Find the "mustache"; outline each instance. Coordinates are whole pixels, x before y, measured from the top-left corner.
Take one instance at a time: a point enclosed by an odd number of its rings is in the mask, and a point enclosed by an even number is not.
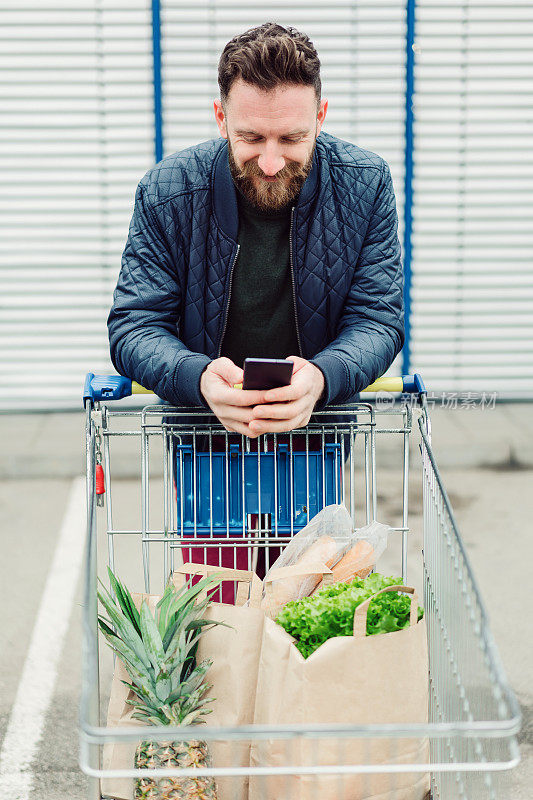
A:
[[[308,164],[304,165],[294,162],[287,162],[283,168],[276,173],[274,177],[281,180],[288,179],[301,178],[305,179],[308,175],[309,169]],[[236,173],[236,179],[245,180],[255,177],[271,177],[265,174],[256,161],[248,161],[241,168],[237,168]]]

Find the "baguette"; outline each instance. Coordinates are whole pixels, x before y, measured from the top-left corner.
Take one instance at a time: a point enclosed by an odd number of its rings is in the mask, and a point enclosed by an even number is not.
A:
[[[356,577],[363,578],[367,577],[374,567],[376,562],[374,550],[371,544],[364,540],[359,540],[332,568],[332,574],[330,583],[345,582],[349,581]],[[324,587],[321,581],[315,591],[318,591]]]
[[[290,601],[297,599],[302,596],[309,596],[321,580],[321,575],[314,574],[307,577],[292,577],[272,581],[270,602],[265,596],[260,606],[264,609],[271,607],[279,608]],[[294,563],[295,566],[304,566],[309,563],[321,562],[329,568],[334,564],[337,557],[337,544],[333,538],[327,535],[323,535],[310,545]],[[301,589],[305,590],[303,595]]]

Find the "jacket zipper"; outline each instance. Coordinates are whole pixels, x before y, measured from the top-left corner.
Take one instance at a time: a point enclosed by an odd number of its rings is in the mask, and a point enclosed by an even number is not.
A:
[[[293,300],[294,311],[296,331],[300,357],[303,357],[303,353],[300,336],[296,301],[295,278],[294,274],[293,255],[292,236],[293,226],[295,207],[292,207],[291,212],[291,218],[289,236],[289,253]]]
[[[224,323],[218,351],[217,357],[220,357],[224,338],[227,326],[228,316],[229,312],[229,308],[231,297],[232,282],[234,271],[235,265],[237,260],[240,249],[240,244],[238,244],[236,253],[231,266],[229,278],[228,299],[226,306],[225,313]]]

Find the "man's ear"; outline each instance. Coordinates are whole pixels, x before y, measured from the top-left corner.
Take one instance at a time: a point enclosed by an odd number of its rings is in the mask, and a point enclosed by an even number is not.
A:
[[[317,128],[316,133],[317,137],[320,134],[326,115],[328,107],[328,101],[327,99],[321,100],[317,116]]]
[[[215,119],[221,136],[226,139],[228,138],[225,113],[222,104],[220,100],[214,100],[214,107]]]

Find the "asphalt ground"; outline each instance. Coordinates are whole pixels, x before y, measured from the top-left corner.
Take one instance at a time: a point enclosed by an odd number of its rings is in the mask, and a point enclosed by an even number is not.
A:
[[[12,762],[1,761],[0,771],[6,799],[19,800],[17,785],[8,794],[9,776],[15,774],[26,788],[19,796],[25,800],[78,800],[87,799],[87,780],[78,767],[78,703],[80,691],[81,589],[80,576],[74,574],[72,600],[65,600],[67,593],[51,598],[56,625],[46,646],[57,654],[57,669],[49,679],[49,697],[38,696],[29,703],[16,694],[22,682],[30,693],[43,683],[38,652],[28,670],[29,652],[51,569],[67,584],[74,556],[65,549],[69,562],[57,565],[57,549],[75,487],[72,480],[57,478],[4,479],[0,486],[0,525],[2,532],[2,586],[3,610],[0,637],[0,739],[3,755],[11,753]],[[522,762],[511,774],[509,787],[501,800],[529,800],[533,783],[533,691],[531,687],[533,656],[533,619],[530,608],[533,543],[531,532],[533,470],[510,466],[503,470],[496,467],[461,469],[444,467],[443,476],[491,621],[491,627],[511,684],[522,706],[523,726],[520,738]],[[413,463],[410,491],[410,507],[412,580],[420,582],[416,559],[421,540],[422,510],[419,472]],[[378,471],[379,518],[386,522],[397,517],[402,499],[395,471]],[[137,481],[121,480],[115,483],[114,506],[124,512],[124,524],[136,525],[139,509],[139,489]],[[131,538],[117,547],[121,573],[133,589],[141,588],[140,547]],[[111,675],[111,661],[103,657],[102,704],[104,709]],[[397,571],[393,549],[379,567],[381,571]],[[19,713],[19,739],[5,735]],[[54,631],[66,626],[63,641],[54,649]],[[100,546],[103,567],[106,537],[102,532]],[[35,733],[42,714],[42,735]]]

